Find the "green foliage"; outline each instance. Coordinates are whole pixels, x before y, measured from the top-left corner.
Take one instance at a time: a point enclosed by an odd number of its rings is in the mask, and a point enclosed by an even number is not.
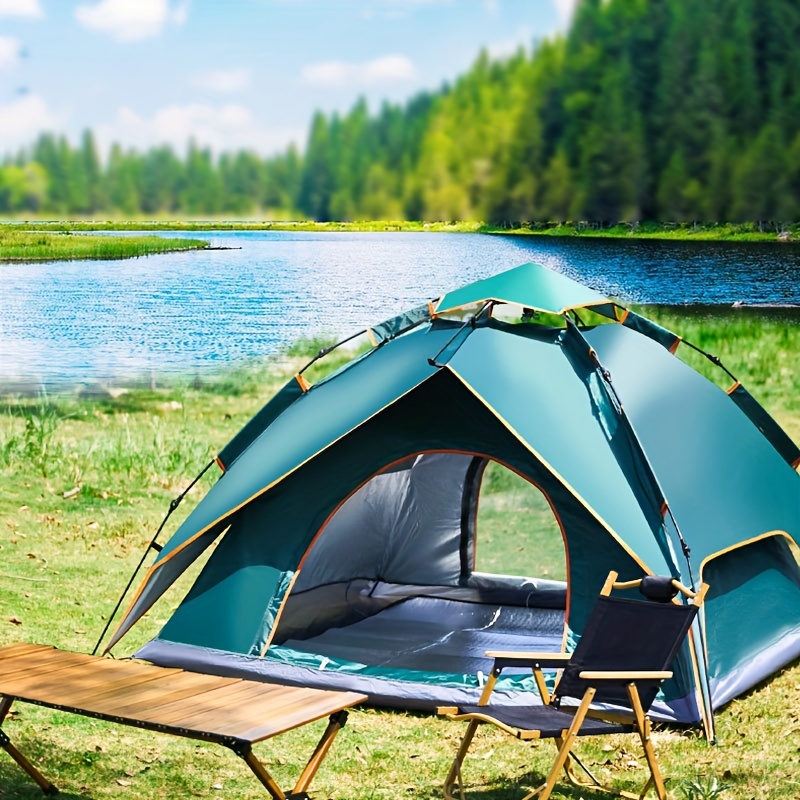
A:
[[[92,135],[87,132],[76,149],[64,138],[45,133],[31,148],[0,166],[0,214],[94,215],[97,211],[127,215],[237,215],[299,216],[323,222],[390,219],[485,220],[498,225],[573,220],[607,224],[644,219],[678,222],[743,221],[797,221],[800,199],[800,9],[794,0],[585,0],[577,6],[570,31],[503,59],[493,60],[484,52],[454,84],[413,98],[402,106],[385,103],[373,114],[361,98],[348,113],[314,114],[303,156],[295,148],[266,159],[249,152],[226,153],[217,158],[191,141],[184,159],[165,146],[141,154],[113,146],[106,167],[100,165]]]
[[[679,788],[683,796],[684,800],[719,800],[730,786],[719,783],[717,777],[698,777],[682,781]]]
[[[125,237],[74,235],[67,229],[55,231],[52,227],[46,232],[35,233],[19,225],[0,225],[0,262],[43,261],[81,259],[109,259],[126,258],[182,250],[208,248],[208,241],[187,239],[172,239],[154,236],[129,236]]]

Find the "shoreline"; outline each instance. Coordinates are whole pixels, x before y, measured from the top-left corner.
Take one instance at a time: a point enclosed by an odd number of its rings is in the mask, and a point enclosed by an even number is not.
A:
[[[800,243],[800,222],[785,225],[750,223],[623,223],[606,227],[585,223],[533,223],[515,227],[504,227],[481,222],[453,221],[432,222],[393,220],[342,222],[325,222],[276,220],[176,219],[163,220],[143,219],[106,220],[29,220],[0,222],[0,230],[15,230],[21,232],[54,232],[63,233],[101,231],[132,231],[155,232],[178,231],[241,231],[382,233],[478,233],[494,235],[535,236],[598,239],[634,239],[638,240],[762,242],[790,245]]]

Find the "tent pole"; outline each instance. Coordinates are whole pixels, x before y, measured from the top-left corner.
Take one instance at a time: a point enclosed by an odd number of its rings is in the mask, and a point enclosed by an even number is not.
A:
[[[438,351],[434,357],[428,359],[429,366],[440,368],[445,364],[438,363],[438,359],[465,329],[469,325],[474,329],[476,322],[487,309],[496,303],[492,300],[487,300],[474,315],[466,319],[442,348]]]
[[[303,368],[299,370],[298,374],[301,375],[318,360],[324,357],[343,344],[367,333],[367,329],[363,329],[332,345],[321,349],[318,352]]]
[[[183,492],[171,501],[167,512],[159,527],[146,548],[139,563],[131,575],[128,582],[120,596],[112,613],[109,617],[90,655],[96,655],[101,643],[105,637],[112,622],[119,610],[123,601],[151,550],[160,552],[162,547],[157,540],[166,523],[172,514],[178,507],[186,495],[216,461],[212,459],[202,470]]]

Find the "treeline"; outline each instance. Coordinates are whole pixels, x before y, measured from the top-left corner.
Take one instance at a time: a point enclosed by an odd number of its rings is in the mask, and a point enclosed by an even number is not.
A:
[[[373,115],[362,100],[347,114],[315,114],[303,155],[294,150],[266,159],[244,151],[213,158],[210,152],[192,145],[184,159],[165,146],[142,154],[114,147],[102,166],[90,133],[76,149],[63,139],[47,136],[0,168],[0,212],[29,211],[56,214],[223,214],[280,213],[320,220],[390,219],[481,220],[498,224],[538,221],[584,220],[605,223],[624,220],[705,221],[799,220],[800,200],[800,5],[794,0],[582,0],[568,34],[495,62],[484,53],[453,86],[418,96],[403,106],[385,104]]]

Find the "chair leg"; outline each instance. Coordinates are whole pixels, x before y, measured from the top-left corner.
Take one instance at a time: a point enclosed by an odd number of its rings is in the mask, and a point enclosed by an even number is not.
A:
[[[589,687],[586,691],[568,729],[560,740],[561,742],[556,759],[546,779],[545,783],[524,797],[523,800],[531,800],[536,797],[540,800],[548,800],[555,786],[558,777],[568,760],[572,749],[596,691],[593,687]]]
[[[474,720],[469,723],[466,731],[462,739],[457,753],[454,759],[444,785],[444,797],[448,800],[465,800],[465,796],[461,771],[463,763],[472,741],[477,728],[480,723]],[[459,792],[459,796],[457,799],[452,793],[452,791],[457,785]]]
[[[639,797],[644,798],[651,786],[655,788],[658,800],[667,800],[666,788],[657,760],[651,737],[651,724],[643,710],[635,684],[629,684],[628,691],[631,701],[637,728],[651,775],[644,787]]]
[[[41,774],[31,763],[12,743],[4,731],[0,727],[0,748],[4,749],[17,764],[27,773],[30,778],[36,782],[45,794],[57,794],[59,789]],[[13,703],[13,698],[4,697],[0,703],[0,726],[10,710]]]

